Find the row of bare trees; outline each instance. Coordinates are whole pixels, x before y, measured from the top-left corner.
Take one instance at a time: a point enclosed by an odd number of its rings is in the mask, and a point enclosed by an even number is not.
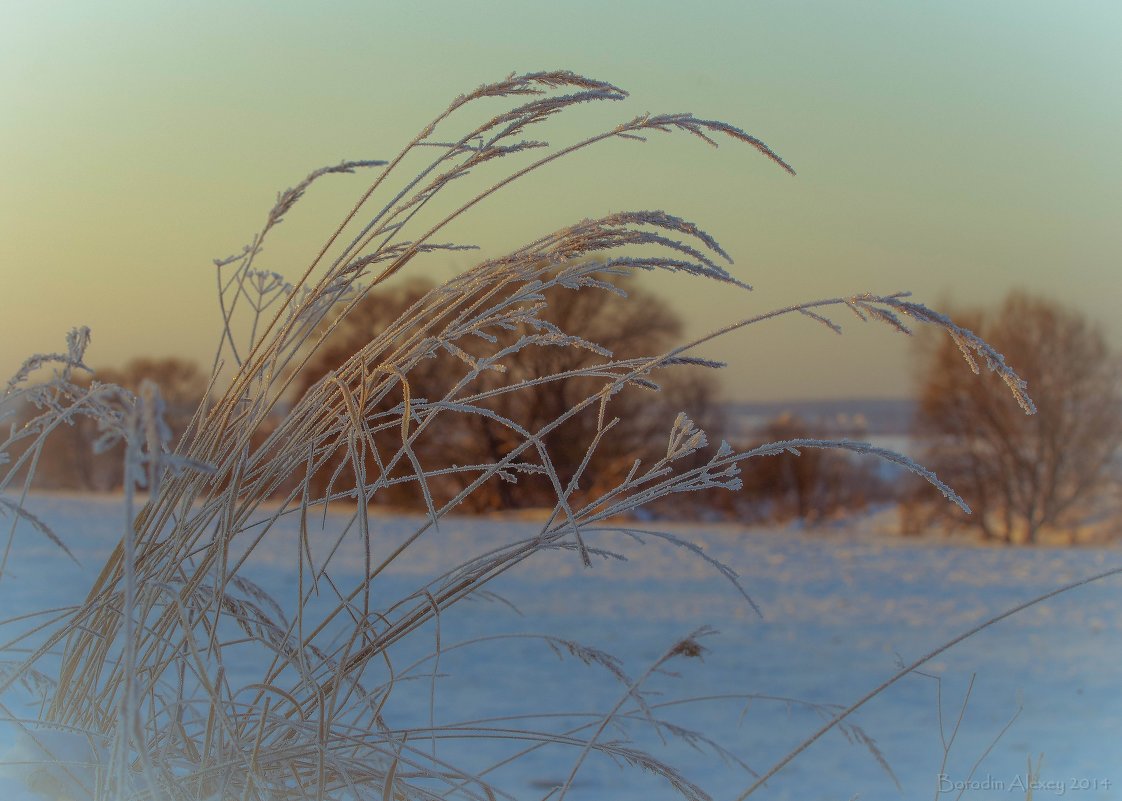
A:
[[[667,436],[678,413],[684,413],[714,440],[726,439],[729,428],[710,369],[680,365],[657,376],[660,393],[639,385],[625,388],[601,410],[596,404],[569,418],[541,438],[561,482],[577,505],[619,483],[638,460],[650,465],[666,452]],[[523,440],[511,425],[530,432],[541,432],[603,386],[604,380],[577,374],[607,360],[598,349],[534,345],[519,349],[505,360],[506,371],[489,373],[472,391],[484,393],[502,383],[541,380],[548,376],[572,376],[543,383],[536,392],[499,394],[479,402],[493,414],[447,415],[436,421],[412,447],[419,463],[438,473],[444,467],[497,463]],[[652,511],[665,517],[720,517],[750,521],[800,519],[816,522],[889,496],[892,491],[868,463],[836,451],[808,450],[799,457],[786,452],[753,460],[742,469],[743,490],[735,495],[711,490],[659,502]],[[666,351],[679,340],[683,323],[668,303],[625,279],[611,288],[546,289],[543,319],[561,332],[579,330],[620,360],[650,357]],[[301,396],[319,381],[331,380],[332,370],[421,298],[431,286],[416,282],[369,295],[344,319],[336,323],[316,359],[301,370],[294,383],[294,396]],[[557,493],[540,468],[540,456],[519,463],[519,469],[480,488],[467,499],[465,509],[478,512],[551,505]],[[409,394],[432,400],[445,396],[459,372],[453,355],[440,355],[410,374]],[[767,426],[749,446],[775,440],[820,437],[824,433],[788,415]],[[430,479],[426,489],[438,504],[460,493],[472,477],[472,473],[451,473]],[[344,448],[334,469],[322,469],[312,480],[317,493],[348,491]],[[398,504],[416,509],[422,505],[421,488],[405,480],[386,496]],[[391,453],[400,443],[401,431],[386,430],[373,433],[380,450]],[[515,325],[497,345],[502,348],[533,332]],[[603,413],[619,421],[605,433],[599,433]],[[387,413],[403,399],[390,396],[381,402]],[[413,474],[410,465],[400,467],[402,479]]]
[[[542,443],[560,481],[577,505],[619,482],[638,460],[650,465],[666,452],[668,434],[678,414],[683,412],[715,441],[726,438],[727,425],[710,368],[681,364],[655,375],[661,392],[639,384],[624,388],[603,407],[592,405],[553,428],[549,426],[605,384],[588,370],[608,360],[606,351],[596,347],[572,348],[563,337],[553,346],[538,343],[515,350],[504,361],[505,371],[484,372],[471,388],[487,414],[447,414],[436,418],[410,448],[430,476],[425,487],[412,480],[413,466],[405,463],[389,473],[403,480],[380,495],[388,503],[406,508],[424,508],[424,491],[438,504],[453,498],[472,480],[473,472],[450,468],[494,464],[523,440],[517,429],[533,432],[547,430]],[[744,490],[734,498],[725,492],[704,493],[660,503],[655,513],[675,517],[720,516],[748,520],[803,518],[814,521],[863,503],[882,490],[866,467],[833,452],[807,451],[800,459],[786,453],[755,460],[744,469]],[[558,332],[581,330],[588,342],[597,342],[617,360],[657,356],[679,341],[683,323],[666,302],[625,279],[614,286],[548,289],[543,320]],[[423,297],[432,285],[416,280],[371,293],[344,317],[323,323],[323,342],[290,378],[292,399],[301,397],[319,382],[331,381],[337,367]],[[55,437],[41,457],[38,472],[43,488],[109,492],[122,487],[121,456],[117,449],[95,454],[99,431],[84,418]],[[136,391],[144,378],[157,382],[167,405],[165,417],[177,441],[206,392],[207,378],[196,365],[177,359],[137,359],[118,369],[98,370],[95,379]],[[538,455],[524,459],[468,496],[463,510],[475,512],[546,506],[557,496]],[[442,399],[462,374],[457,355],[444,353],[412,369],[407,384],[410,401]],[[311,477],[310,488],[317,495],[349,493],[354,474],[341,442],[337,457]],[[782,418],[759,434],[759,441],[813,436],[819,433],[795,418]],[[401,443],[401,429],[379,427],[375,419],[371,428],[376,449],[391,454]],[[536,391],[486,395],[503,383],[543,381]],[[492,350],[508,346],[534,332],[514,324],[499,343],[485,343]],[[405,400],[392,394],[375,408],[388,415]],[[600,433],[602,412],[619,422]]]
[[[999,310],[957,313],[955,317],[995,346],[1027,381],[1038,413],[1024,416],[994,374],[973,376],[961,368],[961,355],[952,339],[920,339],[921,375],[914,434],[921,446],[921,460],[961,493],[975,513],[964,519],[926,484],[903,492],[868,459],[820,448],[760,457],[745,465],[741,493],[692,493],[688,502],[662,501],[654,512],[666,516],[731,518],[747,522],[799,519],[813,523],[878,502],[903,497],[908,525],[974,526],[991,542],[1037,541],[1045,529],[1070,528],[1093,515],[1110,513],[1119,500],[1119,453],[1122,446],[1122,371],[1100,332],[1079,315],[1044,299],[1013,293]],[[522,441],[520,431],[543,432],[544,453],[524,459],[468,496],[465,511],[481,512],[548,505],[557,494],[540,461],[547,457],[576,504],[619,482],[637,460],[657,461],[675,417],[683,411],[714,439],[725,438],[728,429],[711,371],[699,366],[677,366],[656,376],[662,392],[640,385],[626,387],[603,408],[596,404],[550,427],[604,384],[588,371],[608,359],[604,350],[537,344],[514,349],[504,372],[484,372],[471,389],[485,414],[443,414],[412,444],[412,452],[431,476],[424,488],[410,480],[412,465],[396,467],[403,480],[383,495],[393,505],[423,509],[425,492],[439,504],[457,496],[473,479],[463,466],[495,464]],[[550,289],[544,319],[560,333],[580,329],[619,359],[654,357],[678,341],[683,323],[666,302],[625,280],[613,287]],[[293,398],[302,396],[425,295],[431,285],[414,281],[370,294],[344,318],[324,323],[322,344],[290,379]],[[83,418],[58,433],[41,455],[38,471],[44,488],[110,492],[122,486],[121,455],[115,448],[98,454],[96,425]],[[179,359],[135,359],[119,369],[100,370],[95,379],[136,391],[144,378],[156,381],[166,402],[165,419],[178,439],[206,394],[207,377],[196,365]],[[409,400],[443,398],[462,374],[455,361],[473,354],[441,354],[409,373]],[[804,438],[825,438],[829,433],[789,415],[771,421],[743,446]],[[339,461],[325,465],[311,479],[314,493],[348,494],[353,473],[341,446]],[[403,431],[373,426],[374,444],[389,454],[400,445]],[[540,381],[536,392],[486,394],[506,382]],[[489,348],[509,346],[533,332],[518,323]],[[388,415],[406,399],[385,397],[379,408]],[[604,412],[619,421],[606,432],[600,431]]]

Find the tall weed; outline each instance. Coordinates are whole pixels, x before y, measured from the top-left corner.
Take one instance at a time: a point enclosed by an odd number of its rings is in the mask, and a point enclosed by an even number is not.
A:
[[[623,212],[581,221],[478,265],[430,290],[297,400],[289,397],[293,379],[339,321],[371,291],[424,258],[472,246],[441,239],[443,231],[510,184],[566,156],[611,140],[686,133],[711,146],[724,141],[749,147],[785,171],[792,169],[762,141],[734,126],[685,114],[645,114],[560,147],[527,136],[576,106],[623,101],[627,93],[610,84],[561,71],[514,75],[460,96],[389,161],[351,161],[318,170],[278,196],[261,229],[239,253],[215,263],[223,325],[209,393],[173,453],[157,387],[148,383],[135,395],[113,385],[78,381],[90,332],[72,331],[66,352],[36,356],[7,384],[3,414],[34,410],[1,444],[0,501],[11,518],[0,568],[1,582],[21,519],[65,550],[65,539],[31,515],[25,504],[45,438],[80,417],[93,418],[102,431],[99,447],[126,443],[122,538],[79,605],[6,623],[1,693],[19,685],[42,700],[38,718],[18,723],[27,740],[54,769],[38,776],[58,795],[98,799],[496,798],[503,794],[484,775],[441,759],[437,739],[487,737],[511,742],[513,756],[548,745],[574,750],[568,777],[549,797],[561,801],[588,755],[599,753],[662,777],[686,799],[708,797],[671,766],[605,732],[625,719],[666,732],[642,691],[645,678],[671,661],[699,656],[707,628],[672,643],[645,675],[631,679],[608,654],[560,640],[553,644],[580,660],[601,666],[621,682],[619,702],[597,723],[560,730],[495,725],[403,731],[388,724],[400,681],[392,650],[461,601],[484,594],[489,582],[539,553],[593,564],[599,532],[653,500],[709,488],[738,489],[738,465],[756,457],[808,448],[839,448],[889,459],[926,478],[960,506],[963,502],[934,475],[901,455],[849,440],[790,439],[739,452],[722,442],[711,448],[704,433],[682,414],[669,430],[664,456],[631,465],[618,482],[589,500],[577,494],[593,456],[617,426],[612,399],[626,386],[658,390],[660,377],[679,365],[721,366],[693,354],[713,337],[793,313],[839,331],[827,314],[840,309],[903,333],[915,322],[944,328],[974,368],[981,362],[1001,376],[1026,411],[1033,409],[1023,384],[997,353],[970,332],[903,294],[862,294],[803,303],[742,320],[666,352],[620,359],[578,330],[562,330],[542,316],[545,291],[618,292],[612,279],[645,271],[671,271],[747,290],[725,267],[731,260],[714,238],[692,222],[655,210]],[[519,482],[526,475],[544,476],[552,485],[554,506],[532,536],[487,551],[400,597],[387,597],[383,581],[403,553],[440,546],[442,520],[489,481]],[[376,175],[306,268],[291,279],[258,268],[266,239],[314,183],[327,175],[360,172]],[[501,458],[481,464],[429,467],[417,455],[444,417],[487,417],[509,430],[513,444]],[[495,411],[494,397],[550,392],[552,382],[574,375],[594,380],[594,389],[547,424],[531,431]],[[250,579],[244,567],[286,520],[297,520],[302,540],[292,559],[293,598],[273,599]],[[426,517],[388,555],[373,546],[380,535],[369,511],[389,487],[413,485],[425,500]],[[504,373],[512,355],[526,348],[589,349],[602,357],[595,365],[529,378]],[[597,422],[576,475],[562,482],[545,439],[576,415],[592,415]],[[454,356],[459,368],[442,397],[417,397],[409,376],[439,354]],[[316,530],[329,503],[349,504],[353,516],[342,532]],[[339,545],[354,542],[363,557],[357,581],[338,569]],[[631,528],[633,537],[663,537],[694,558],[708,558],[688,541]],[[473,187],[466,201],[440,205],[452,184]],[[431,489],[450,473],[462,488],[449,498]],[[501,110],[479,124],[464,109],[495,106]],[[719,571],[752,603],[732,570],[718,563]],[[322,489],[309,479],[326,471],[339,478]],[[827,726],[846,726],[847,711]]]

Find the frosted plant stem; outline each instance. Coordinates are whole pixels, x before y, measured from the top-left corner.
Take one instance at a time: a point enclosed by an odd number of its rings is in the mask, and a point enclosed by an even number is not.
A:
[[[628,700],[638,700],[641,706],[645,705],[638,694],[639,689],[652,674],[673,657],[683,653],[683,647],[690,644],[700,650],[693,638],[704,632],[700,629],[677,643],[654,662],[634,681],[630,684],[609,712],[604,716],[596,730],[585,743],[557,797],[557,801],[563,801],[585,760],[605,730]]]
[[[562,801],[589,754],[602,754],[663,777],[690,801],[708,796],[650,753],[608,737],[608,727],[646,726],[665,741],[672,737],[728,755],[722,746],[656,717],[640,689],[672,656],[700,656],[699,630],[670,649],[635,682],[610,655],[558,640],[554,648],[608,669],[627,692],[607,715],[591,714],[580,728],[503,726],[500,718],[450,724],[440,671],[454,645],[444,611],[472,596],[494,599],[486,584],[536,554],[556,551],[607,558],[620,557],[593,540],[611,517],[681,493],[741,486],[737,468],[748,460],[806,447],[840,449],[877,456],[915,471],[956,499],[934,475],[899,455],[848,440],[789,439],[737,452],[724,442],[709,455],[706,434],[683,413],[671,427],[667,450],[609,465],[613,437],[627,435],[630,414],[611,398],[638,388],[657,391],[665,367],[721,365],[685,353],[723,334],[796,311],[838,333],[825,308],[844,305],[858,317],[908,334],[905,318],[944,328],[971,362],[975,354],[1021,398],[1023,385],[983,341],[934,312],[895,295],[858,295],[792,306],[741,321],[661,355],[613,356],[614,340],[590,322],[545,314],[561,290],[627,294],[619,278],[644,271],[675,272],[751,289],[725,269],[732,257],[700,226],[662,211],[623,211],[575,223],[471,268],[387,314],[354,345],[335,347],[379,283],[435,252],[466,248],[434,240],[437,231],[466,222],[487,200],[535,171],[613,138],[644,141],[644,135],[689,133],[714,146],[718,136],[744,142],[793,173],[763,142],[727,124],[686,114],[641,115],[610,129],[585,131],[555,146],[526,132],[579,104],[627,96],[613,86],[565,71],[515,74],[457,98],[388,162],[346,162],[314,171],[282,194],[242,253],[215,261],[221,332],[209,387],[174,451],[158,400],[105,384],[91,391],[70,375],[81,363],[89,331],[73,331],[68,353],[31,357],[3,394],[38,412],[0,444],[0,492],[39,466],[44,437],[80,417],[97,424],[99,451],[125,443],[125,529],[81,606],[56,625],[31,619],[3,651],[34,636],[0,678],[0,693],[19,680],[29,689],[54,680],[40,719],[107,742],[99,786],[119,795],[250,799],[271,793],[304,798],[514,798],[481,782],[481,773],[451,765],[441,740],[493,739],[530,747],[559,746],[579,755],[555,801]],[[419,548],[443,548],[445,517],[496,480],[540,483],[552,513],[533,535],[475,553],[409,593],[396,594],[392,568]],[[319,176],[385,165],[291,283],[259,266],[268,234]],[[253,555],[270,556],[281,516],[299,514],[294,610],[285,608],[243,571]],[[381,520],[368,514],[400,488],[423,496],[426,517],[383,543]],[[419,679],[428,684],[427,728],[397,729],[399,682]],[[396,643],[424,638],[435,622],[431,671],[396,670]],[[666,541],[717,569],[751,603],[734,572],[678,536],[625,529],[632,537]],[[582,414],[597,423],[573,462],[553,445]],[[455,111],[478,100],[506,104],[491,120],[444,130]],[[504,404],[553,392],[564,402],[531,421]],[[345,500],[359,507],[339,532],[327,532],[328,505]],[[461,459],[457,449],[482,423],[501,432]],[[410,176],[398,168],[424,145],[445,148]],[[54,362],[65,366],[42,386],[19,387],[32,371]],[[475,167],[540,148],[483,179]],[[837,716],[823,729],[858,730],[843,719],[896,678]],[[518,360],[539,352],[566,356],[542,361],[546,376]],[[14,520],[0,549],[0,579],[17,534]],[[323,506],[322,538],[308,531],[309,510]],[[62,646],[57,678],[38,668]],[[599,358],[573,369],[567,356],[581,350]],[[23,518],[65,551],[65,544],[26,512]],[[470,176],[474,183],[464,195],[442,191]],[[428,367],[443,358],[436,364],[443,383],[426,387]],[[350,563],[348,544],[358,536],[363,555]],[[29,484],[22,491],[8,506],[20,514]],[[306,377],[338,355],[321,380]],[[1001,616],[936,650],[910,670]],[[813,707],[827,721],[842,707]],[[243,668],[251,668],[265,680],[245,683]],[[588,387],[564,393],[571,380]]]
[[[906,676],[949,649],[989,627],[1037,604],[1079,587],[1117,575],[1122,574],[1122,567],[1117,567],[1067,584],[1009,609],[981,623],[952,639],[903,668],[834,717],[775,764],[747,789],[734,800],[743,801],[824,735],[867,703]]]

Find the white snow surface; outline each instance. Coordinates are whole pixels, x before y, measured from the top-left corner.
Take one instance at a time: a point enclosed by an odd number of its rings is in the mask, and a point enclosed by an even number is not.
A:
[[[704,659],[676,659],[647,685],[651,703],[682,698],[711,698],[660,710],[667,719],[716,740],[757,772],[764,771],[822,724],[816,712],[781,700],[739,698],[745,694],[849,705],[907,663],[989,617],[1063,584],[1122,564],[1122,550],[1103,548],[984,548],[937,539],[901,539],[874,532],[872,523],[816,532],[659,523],[659,528],[703,546],[706,554],[737,570],[761,617],[709,563],[655,538],[642,545],[617,532],[584,532],[587,543],[623,554],[628,561],[598,560],[587,570],[573,551],[548,551],[488,585],[519,609],[521,616],[502,603],[466,602],[441,617],[442,645],[493,634],[532,632],[569,638],[616,654],[633,677],[694,628],[707,623],[720,632],[703,640]],[[863,707],[852,720],[873,738],[901,784],[896,785],[864,746],[831,731],[752,796],[761,799],[955,799],[1024,799],[1027,759],[1045,755],[1036,800],[1066,795],[1083,800],[1122,798],[1122,579],[1114,577],[1040,603],[952,648]],[[607,713],[623,690],[603,669],[559,658],[545,644],[527,639],[508,639],[442,654],[436,687],[437,723],[539,711]],[[28,508],[60,534],[82,565],[76,566],[31,527],[18,526],[9,572],[0,583],[0,618],[81,598],[122,530],[121,503],[110,498],[33,497]],[[448,568],[499,544],[534,535],[533,522],[464,517],[445,520],[397,561],[388,586],[405,594]],[[644,735],[641,741],[717,799],[735,799],[753,780],[750,774],[706,751]],[[661,779],[593,757],[581,769],[569,800],[676,798]],[[539,799],[567,776],[577,753],[554,746],[488,775],[516,798]],[[283,603],[292,590],[297,523],[286,518],[252,560],[247,574]],[[0,799],[39,799],[27,789],[26,747],[12,723],[0,724]],[[441,756],[466,767],[482,768],[507,752],[501,744],[471,740],[439,744]],[[383,555],[419,522],[415,517],[374,515],[373,550]],[[938,779],[943,755],[934,681],[942,679],[943,727],[949,736],[972,675],[974,688],[942,779]],[[428,724],[428,681],[415,692],[415,723]],[[404,656],[432,649],[431,633],[401,645]],[[971,769],[1019,707],[1017,720],[966,781]],[[352,538],[343,547],[356,549],[336,564],[362,565],[361,550]],[[331,513],[322,538],[344,526],[347,517]]]

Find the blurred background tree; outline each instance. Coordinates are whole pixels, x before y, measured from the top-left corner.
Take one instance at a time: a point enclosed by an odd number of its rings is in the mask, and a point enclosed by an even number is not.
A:
[[[1080,314],[1047,299],[1018,292],[1009,295],[999,309],[949,314],[992,344],[1025,380],[1039,412],[1031,417],[1022,413],[995,374],[975,376],[962,369],[960,353],[951,339],[923,339],[915,433],[925,445],[919,459],[965,497],[975,513],[968,517],[925,490],[919,502],[949,523],[976,527],[987,541],[1036,543],[1046,529],[1073,531],[1074,527],[1106,512],[1119,487],[1119,450],[1122,445],[1122,372],[1118,356],[1110,352],[1101,332]]]
[[[655,375],[662,392],[627,386],[609,401],[607,415],[620,421],[600,442],[574,495],[574,502],[616,484],[638,458],[650,463],[665,451],[667,434],[677,414],[683,411],[714,437],[719,437],[723,425],[716,384],[704,368],[678,366]],[[563,332],[581,331],[581,338],[610,351],[615,360],[659,355],[675,345],[682,330],[682,321],[666,302],[638,287],[634,280],[615,278],[616,287],[628,297],[600,287],[566,288],[558,285],[543,291],[548,306],[541,316]],[[415,281],[372,292],[334,326],[321,346],[293,379],[294,397],[300,397],[395,320],[431,288],[429,283]],[[523,440],[510,427],[487,415],[446,412],[433,419],[412,447],[420,463],[430,470],[498,463]],[[499,394],[481,401],[479,405],[535,433],[602,388],[608,378],[576,375],[551,380],[523,391]],[[593,367],[610,360],[594,349],[533,344],[504,357],[505,372],[485,371],[468,389],[472,393]],[[563,486],[569,486],[597,432],[599,405],[594,403],[547,434],[542,440]],[[495,477],[468,498],[463,510],[476,512],[552,505],[556,494],[544,476],[518,471],[516,483]],[[461,379],[465,365],[451,355],[439,354],[409,372],[410,396],[439,401]],[[311,486],[316,493],[346,491],[349,471],[336,469],[347,454],[342,440],[337,445],[337,456],[316,473]],[[431,477],[428,483],[437,503],[451,499],[476,477],[476,470]],[[471,356],[480,358],[510,345],[532,332],[521,324],[510,330],[497,332],[497,343],[481,342]],[[415,481],[404,481],[381,495],[396,505],[418,508],[423,498]],[[382,452],[394,452],[401,444],[400,430],[376,432],[374,441]],[[387,412],[402,402],[398,394],[383,398],[378,409]],[[407,478],[413,470],[407,462],[390,477]],[[530,470],[540,458],[527,451]]]
[[[84,491],[114,491],[123,487],[123,443],[96,454],[93,447],[102,434],[94,420],[81,414],[68,425],[62,426],[45,443],[37,468],[37,484],[41,489]],[[122,367],[98,369],[92,374],[76,372],[73,379],[76,384],[88,386],[93,382],[118,385],[134,393],[138,392],[142,380],[149,379],[156,383],[165,402],[164,420],[172,431],[173,442],[178,442],[207,391],[208,378],[197,364],[183,359],[170,358],[138,358],[130,361]]]

